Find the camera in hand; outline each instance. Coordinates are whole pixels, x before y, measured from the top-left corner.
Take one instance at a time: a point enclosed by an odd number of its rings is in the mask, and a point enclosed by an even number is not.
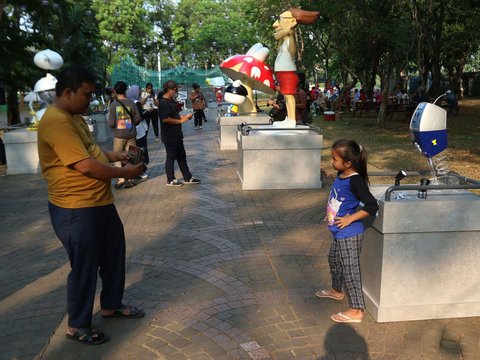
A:
[[[143,155],[144,149],[136,146],[130,146],[128,150],[128,162],[135,165],[140,163],[143,159]]]

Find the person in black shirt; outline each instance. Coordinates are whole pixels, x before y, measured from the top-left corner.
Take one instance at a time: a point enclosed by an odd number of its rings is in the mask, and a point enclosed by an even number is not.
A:
[[[267,102],[267,106],[272,106],[272,108],[269,113],[270,118],[271,117],[272,121],[282,121],[286,118],[287,112],[285,101],[283,94],[281,94],[279,84],[276,80],[275,85],[275,89],[278,95],[277,96],[276,100],[270,99]]]
[[[161,139],[164,144],[166,151],[166,155],[165,170],[167,178],[167,186],[181,186],[184,184],[198,184],[202,181],[193,177],[187,164],[186,155],[183,142],[182,124],[192,118],[193,114],[188,114],[181,117],[179,113],[176,99],[178,95],[178,84],[172,80],[168,80],[163,86],[163,92],[159,94],[159,116],[161,128]],[[184,182],[176,180],[174,170],[174,163],[176,159],[183,176]]]

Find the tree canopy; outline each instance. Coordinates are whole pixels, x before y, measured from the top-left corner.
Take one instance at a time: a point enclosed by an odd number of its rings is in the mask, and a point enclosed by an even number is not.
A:
[[[379,78],[383,89],[396,85],[405,86],[405,75],[418,75],[425,86],[428,76],[432,79],[431,95],[436,95],[442,91],[441,82],[446,79],[452,88],[459,94],[461,74],[465,69],[472,70],[478,69],[480,40],[475,31],[480,24],[480,10],[473,1],[397,0],[346,0],[339,2],[319,2],[312,0],[163,0],[131,0],[127,2],[119,0],[32,0],[16,1],[0,0],[0,78],[7,90],[11,124],[19,120],[15,109],[18,91],[29,90],[44,73],[33,64],[33,56],[37,51],[49,48],[61,54],[66,64],[78,63],[95,70],[104,83],[108,83],[108,77],[113,67],[122,57],[129,55],[139,64],[153,69],[159,61],[164,69],[180,65],[196,69],[207,69],[234,54],[243,53],[256,42],[261,42],[270,49],[270,57],[267,61],[272,63],[277,51],[272,26],[276,16],[292,6],[321,12],[316,24],[306,26],[301,25],[296,28],[298,69],[305,72],[310,82],[328,78],[344,84],[357,79],[370,94]]]

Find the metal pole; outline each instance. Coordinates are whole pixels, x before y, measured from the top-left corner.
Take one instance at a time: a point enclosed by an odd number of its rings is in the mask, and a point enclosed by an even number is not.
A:
[[[157,61],[158,77],[159,89],[162,85],[161,78],[161,69],[162,71],[161,64],[161,60],[160,51],[158,51],[157,54]]]

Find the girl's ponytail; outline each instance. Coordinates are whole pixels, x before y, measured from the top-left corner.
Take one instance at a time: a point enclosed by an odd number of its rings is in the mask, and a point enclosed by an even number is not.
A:
[[[368,184],[369,184],[369,180],[367,170],[367,151],[362,145],[358,145],[359,149],[359,152],[358,157],[356,161],[353,161],[353,166],[357,171],[364,179],[367,183]]]
[[[341,157],[343,161],[352,163],[352,166],[365,181],[369,183],[368,173],[367,172],[367,150],[361,145],[357,144],[354,140],[341,139],[332,144],[332,149]]]

